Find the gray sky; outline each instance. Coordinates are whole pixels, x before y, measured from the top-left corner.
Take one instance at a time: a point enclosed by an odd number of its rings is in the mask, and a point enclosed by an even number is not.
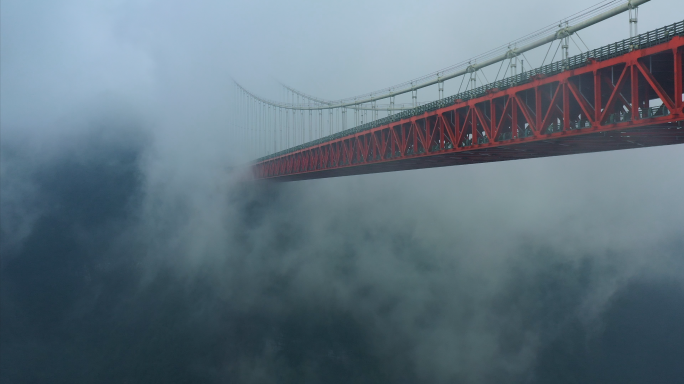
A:
[[[141,106],[145,112],[167,120],[164,130],[178,129],[177,135],[204,135],[227,146],[225,127],[228,120],[231,76],[263,97],[277,98],[281,96],[276,80],[319,97],[337,99],[376,90],[417,77],[462,61],[547,25],[594,4],[593,0],[570,2],[527,1],[511,2],[488,0],[476,2],[317,2],[143,1],[8,1],[2,3],[2,70],[3,125],[45,126],[47,122],[67,116],[79,106],[107,95]],[[627,14],[622,14],[580,33],[591,49],[628,37]],[[639,31],[647,31],[679,20],[682,15],[662,10],[677,10],[676,0],[655,0],[640,8]],[[419,92],[419,101],[436,99],[436,88]],[[457,79],[446,83],[445,94],[454,94],[457,89]],[[527,56],[533,61],[540,61],[544,47]],[[194,130],[188,124],[204,127]]]

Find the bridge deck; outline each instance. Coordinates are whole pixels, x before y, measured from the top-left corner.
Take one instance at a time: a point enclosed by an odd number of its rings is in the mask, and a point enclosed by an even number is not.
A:
[[[682,99],[684,84],[684,37],[675,34],[665,42],[600,60],[589,58],[577,68],[564,70],[550,76],[539,74],[531,76],[525,83],[502,90],[495,88],[488,89],[484,95],[466,100],[455,99],[452,104],[365,129],[357,129],[259,160],[254,166],[255,177],[286,181],[499,161],[684,143],[684,103]]]

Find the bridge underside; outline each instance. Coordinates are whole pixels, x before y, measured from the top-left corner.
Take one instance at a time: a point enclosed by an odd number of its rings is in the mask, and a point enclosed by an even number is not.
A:
[[[645,48],[607,55],[602,61],[586,57],[578,68],[565,70],[551,76],[535,75],[523,84],[514,84],[506,89],[489,89],[483,95],[466,100],[457,99],[452,105],[443,106],[394,121],[361,130],[354,130],[280,154],[261,159],[254,167],[255,177],[283,181],[322,178],[444,166],[470,164],[636,148],[684,143],[684,36],[671,36],[669,41]]]
[[[365,174],[437,167],[483,163],[586,153],[639,148],[677,144],[684,144],[684,123],[680,127],[675,123],[627,129],[618,131],[599,132],[587,134],[491,148],[483,148],[467,151],[440,154],[417,158],[410,158],[388,162],[361,165],[289,175],[271,178],[275,181],[291,181]]]

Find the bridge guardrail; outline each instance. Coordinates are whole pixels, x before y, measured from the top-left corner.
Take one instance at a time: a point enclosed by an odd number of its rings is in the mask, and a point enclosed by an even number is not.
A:
[[[259,162],[294,152],[326,142],[362,132],[454,104],[457,99],[468,100],[484,96],[488,90],[496,88],[503,90],[515,86],[528,83],[533,76],[540,75],[551,76],[569,70],[580,68],[589,64],[589,59],[594,59],[598,61],[604,61],[616,57],[634,50],[646,48],[667,42],[675,36],[684,36],[684,20],[679,22],[666,26],[611,44],[559,61],[534,69],[466,91],[392,115],[376,120],[318,139],[256,159]]]

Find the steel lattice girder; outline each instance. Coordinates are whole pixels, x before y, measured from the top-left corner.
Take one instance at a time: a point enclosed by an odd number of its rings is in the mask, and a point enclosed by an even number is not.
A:
[[[684,143],[684,111],[683,94],[684,37],[675,36],[669,42],[632,52],[600,62],[592,60],[589,65],[547,77],[539,76],[529,83],[504,90],[493,89],[485,96],[465,101],[457,100],[450,106],[365,131],[339,138],[257,163],[253,166],[255,177],[285,181],[477,163]],[[661,106],[654,108],[648,103],[659,98]]]

